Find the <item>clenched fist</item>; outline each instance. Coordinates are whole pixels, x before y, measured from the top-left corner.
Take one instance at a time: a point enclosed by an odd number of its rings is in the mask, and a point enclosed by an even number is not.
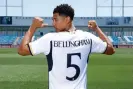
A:
[[[95,20],[91,20],[88,22],[88,26],[90,30],[91,29],[95,31],[98,26],[97,25],[96,21]]]
[[[37,28],[41,28],[47,26],[49,24],[44,24],[43,21],[43,19],[39,17],[34,17],[33,22],[32,20],[32,25]]]

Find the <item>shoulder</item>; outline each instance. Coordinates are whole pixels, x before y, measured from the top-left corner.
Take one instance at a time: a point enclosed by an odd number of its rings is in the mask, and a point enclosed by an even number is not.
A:
[[[47,33],[39,38],[41,39],[39,40],[51,40],[53,36],[53,33]]]
[[[53,33],[46,33],[46,34],[41,37],[44,38],[49,38],[53,36],[55,34]]]
[[[89,32],[78,29],[77,31],[76,29],[76,32],[85,36],[90,37],[94,37],[95,35]]]

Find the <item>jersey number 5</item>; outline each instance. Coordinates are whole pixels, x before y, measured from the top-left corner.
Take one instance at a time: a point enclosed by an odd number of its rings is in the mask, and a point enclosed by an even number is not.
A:
[[[72,61],[71,57],[74,56],[78,56],[81,60],[81,53],[73,53],[71,54],[67,54],[67,68],[72,67],[76,69],[76,74],[72,77],[67,77],[66,75],[66,79],[72,81],[76,80],[78,77],[80,73],[80,69],[78,65],[74,64],[71,64],[71,59]]]

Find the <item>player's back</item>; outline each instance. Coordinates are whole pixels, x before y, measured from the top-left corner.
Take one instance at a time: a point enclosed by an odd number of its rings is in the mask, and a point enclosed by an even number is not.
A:
[[[78,30],[73,33],[67,32],[51,33],[49,34],[53,37],[52,38],[50,42],[50,50],[48,55],[47,56],[49,71],[49,89],[86,89],[87,78],[86,77],[87,66],[88,58],[90,51],[91,51],[92,41],[91,37],[88,36],[88,34],[85,34],[87,33],[80,30]]]
[[[32,55],[36,55],[42,53],[43,53],[47,56],[49,72],[49,89],[86,89],[87,80],[86,75],[87,67],[88,57],[90,53],[104,53],[107,47],[107,43],[102,41],[102,40],[92,34],[88,32],[84,32],[80,30],[77,30],[73,33],[67,32],[49,33],[45,35],[39,39],[35,41],[29,43],[29,45],[28,45]]]

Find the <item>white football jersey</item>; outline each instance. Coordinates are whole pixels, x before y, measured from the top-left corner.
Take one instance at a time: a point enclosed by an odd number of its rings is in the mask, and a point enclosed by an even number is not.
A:
[[[87,74],[86,76],[87,70],[87,65],[90,53],[102,53],[106,50],[107,44],[100,39],[94,35],[88,32],[85,32],[81,30],[77,30],[73,32],[63,32],[49,33],[45,35],[39,39],[35,41],[29,43],[29,47],[32,55],[36,55],[42,53],[44,53],[46,56],[48,61],[49,79],[49,89],[87,89]]]

